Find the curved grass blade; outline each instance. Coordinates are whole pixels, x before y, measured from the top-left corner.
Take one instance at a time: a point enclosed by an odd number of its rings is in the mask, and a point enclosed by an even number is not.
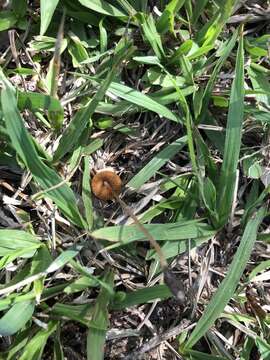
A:
[[[34,311],[35,305],[33,301],[25,301],[16,304],[11,307],[7,312],[0,320],[0,335],[3,336],[9,336],[14,334],[22,328],[31,318]]]
[[[162,14],[157,22],[157,23],[156,27],[158,32],[163,34],[164,33],[168,31],[170,28],[171,32],[174,32],[174,20],[175,16],[179,11],[184,4],[186,0],[171,0],[166,6]]]
[[[225,0],[220,2],[218,6],[218,10],[214,13],[212,17],[202,28],[198,33],[196,37],[196,42],[200,44],[207,45],[214,43],[218,37],[227,21],[231,15],[235,5],[239,0]]]
[[[44,35],[50,23],[55,10],[58,4],[59,0],[41,0],[40,2],[41,20],[40,31],[40,35]]]
[[[179,123],[181,120],[173,112],[163,105],[146,95],[140,92],[125,85],[120,84],[115,82],[112,82],[108,90],[113,94],[131,103],[147,109],[156,113],[166,118]]]
[[[47,196],[52,199],[71,222],[81,227],[85,227],[84,221],[80,214],[76,203],[76,199],[74,194],[70,188],[55,171],[42,162],[38,154],[30,135],[24,126],[23,121],[17,107],[14,89],[6,79],[3,73],[0,71],[0,78],[4,84],[1,94],[1,101],[5,122],[7,132],[11,140],[12,145],[25,165],[29,170],[37,182],[46,192]]]
[[[141,26],[146,39],[147,39],[157,57],[161,60],[165,57],[165,52],[163,48],[163,46],[160,35],[157,31],[154,19],[151,13],[148,15],[140,13],[137,13],[137,18]]]
[[[205,333],[214,323],[219,316],[230,299],[234,294],[236,288],[243,273],[250,256],[257,237],[258,228],[266,213],[265,208],[261,208],[257,213],[256,216],[249,221],[246,227],[237,251],[230,266],[226,277],[222,282],[207,307],[192,333],[185,346],[186,349],[191,348]]]
[[[43,244],[37,239],[37,237],[27,232],[22,230],[4,229],[0,229],[0,256],[3,256],[12,253],[12,252],[17,250],[26,249],[30,247],[35,247],[37,248]]]
[[[117,17],[127,17],[127,14],[121,11],[117,8],[112,5],[106,1],[102,0],[79,0],[80,3],[84,6],[92,10],[102,14]]]
[[[44,348],[49,337],[52,334],[56,331],[57,327],[57,323],[56,321],[52,321],[50,322],[49,322],[46,329],[43,329],[37,332],[34,337],[30,340],[24,348],[24,350],[22,354],[19,358],[19,360],[37,360],[41,359]]]

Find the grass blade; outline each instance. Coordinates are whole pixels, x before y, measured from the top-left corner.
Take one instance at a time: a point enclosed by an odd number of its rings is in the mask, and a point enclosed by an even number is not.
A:
[[[3,73],[0,71],[0,79],[2,80],[4,87],[1,93],[1,101],[5,122],[6,128],[14,148],[23,162],[30,171],[37,182],[44,190],[47,190],[47,196],[53,200],[70,221],[79,226],[84,228],[84,221],[80,214],[76,203],[76,199],[72,191],[67,184],[63,183],[62,178],[52,169],[42,162],[38,155],[30,135],[29,134],[24,126],[23,121],[17,108],[17,104],[13,87],[11,85],[6,79]]]
[[[80,136],[87,126],[89,122],[91,117],[95,111],[97,106],[104,96],[107,90],[117,73],[118,68],[123,60],[128,58],[133,50],[131,43],[124,44],[121,40],[117,47],[121,47],[117,49],[114,56],[112,68],[109,72],[106,78],[102,83],[99,89],[90,102],[85,108],[77,112],[75,116],[72,120],[69,125],[64,132],[60,140],[59,145],[55,152],[54,157],[54,161],[58,161],[67,153],[77,146],[78,140]]]
[[[187,137],[185,136],[176,140],[176,141],[169,145],[151,159],[151,161],[142,169],[128,182],[127,186],[134,189],[138,189],[146,182],[171,158],[185,146],[187,141]]]
[[[109,91],[115,95],[133,104],[137,105],[154,112],[160,115],[173,121],[180,122],[180,119],[170,110],[163,105],[162,105],[148,96],[144,94],[125,85],[113,82],[109,87]]]
[[[157,57],[161,60],[165,57],[165,51],[164,51],[162,43],[161,38],[156,28],[154,19],[151,13],[149,15],[145,15],[140,13],[137,16],[137,17],[140,23],[144,34],[146,39],[147,39]]]
[[[240,151],[241,143],[244,108],[244,61],[243,38],[241,34],[237,55],[235,75],[232,85],[226,133],[224,155],[221,171],[221,173],[218,194],[218,207],[220,210],[219,214],[220,220],[220,225],[222,225],[226,222],[231,210],[236,179],[236,175]]]
[[[148,224],[144,225],[144,226],[156,240],[164,241],[169,240],[178,240],[182,239],[184,240],[190,238],[206,237],[210,235],[214,235],[216,232],[207,224],[203,223],[199,220],[189,220],[187,221],[180,221],[176,223],[160,224]],[[125,244],[136,241],[145,240],[145,237],[143,233],[141,233],[135,225],[128,225],[126,226],[110,226],[93,231],[91,235],[96,238],[105,239],[109,241],[116,242],[120,242],[121,244]]]
[[[235,31],[231,39],[227,42],[226,46],[224,46],[224,50],[217,63],[213,71],[205,89],[204,92],[203,96],[201,114],[202,118],[200,118],[200,123],[203,119],[207,114],[208,107],[214,86],[216,78],[221,69],[221,68],[230,54],[235,45],[237,39],[239,35],[239,33]]]
[[[89,330],[87,338],[87,360],[103,360],[104,356],[104,347],[106,335],[107,330],[109,322],[108,306],[112,295],[104,288],[102,288],[96,302],[92,318],[89,325]],[[110,271],[105,275],[104,280],[109,286],[113,287],[114,274]]]
[[[11,253],[16,250],[26,249],[33,246],[38,247],[42,245],[42,244],[37,238],[37,237],[31,234],[21,230],[1,229],[0,232],[0,256],[3,256]]]
[[[52,334],[56,331],[57,327],[57,323],[56,321],[52,321],[50,322],[49,322],[46,329],[43,329],[37,332],[34,337],[30,340],[24,348],[24,350],[22,354],[19,358],[19,360],[37,360],[41,359],[44,348],[49,337]]]
[[[158,285],[151,287],[137,290],[126,294],[124,298],[118,298],[116,292],[116,295],[111,307],[114,310],[118,310],[125,309],[132,306],[137,305],[144,303],[157,299],[163,299],[161,300],[168,298],[172,296],[172,294],[169,288],[165,285]]]
[[[224,279],[208,305],[204,313],[197,324],[185,346],[187,349],[192,347],[205,333],[213,324],[219,316],[230,299],[234,294],[236,288],[243,273],[257,237],[258,228],[266,213],[265,208],[261,208],[257,213],[256,216],[249,221],[246,227],[237,251],[229,268],[226,278]]]
[[[55,10],[58,4],[59,0],[41,0],[40,3],[41,18],[40,29],[40,35],[44,35],[50,23]]]
[[[80,3],[84,6],[92,10],[102,14],[117,17],[125,17],[128,15],[121,11],[117,8],[110,4],[106,1],[102,0],[79,0]],[[45,1],[47,0],[43,0]]]
[[[88,230],[91,230],[93,225],[93,210],[91,197],[90,176],[90,160],[88,155],[84,159],[84,168],[82,186],[82,197],[84,205],[85,211],[85,215],[88,226]]]
[[[16,304],[11,307],[8,311],[0,320],[0,335],[3,336],[9,336],[14,334],[22,328],[31,318],[34,311],[35,306],[33,301],[25,301]]]

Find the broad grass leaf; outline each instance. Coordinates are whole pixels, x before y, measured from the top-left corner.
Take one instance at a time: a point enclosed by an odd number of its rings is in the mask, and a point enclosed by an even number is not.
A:
[[[46,269],[46,273],[49,273],[57,271],[59,269],[69,262],[72,259],[79,253],[79,250],[73,249],[75,250],[72,249],[64,251],[48,266],[48,268]]]
[[[174,18],[184,4],[186,0],[171,0],[166,6],[162,14],[157,22],[156,28],[159,33],[164,33],[168,31],[170,29],[173,33],[174,31]]]
[[[120,10],[106,1],[104,0],[79,0],[80,3],[84,6],[92,10],[102,14],[117,17],[127,17],[127,14],[124,12]]]
[[[4,256],[5,255],[10,254],[15,251],[24,249],[33,248],[37,248],[41,246],[42,244],[38,239],[37,237],[27,232],[22,230],[8,229],[0,229],[0,256]]]
[[[0,72],[0,77],[2,80],[4,86],[1,93],[1,101],[3,113],[5,121],[6,130],[9,135],[12,145],[23,162],[33,176],[36,182],[41,186],[43,190],[47,190],[46,195],[52,199],[69,220],[80,227],[84,227],[84,221],[81,216],[78,209],[75,196],[71,189],[55,171],[44,163],[39,157],[33,142],[29,133],[27,132],[20,114],[17,108],[17,104],[13,87],[11,85],[6,79],[3,73]],[[49,189],[58,185],[60,186],[50,190]]]
[[[0,335],[3,336],[9,336],[14,334],[18,331],[23,328],[23,327],[31,318],[34,311],[35,305],[33,301],[24,301],[13,305],[1,318],[0,321]]]
[[[145,224],[144,226],[151,234],[156,240],[164,241],[169,240],[180,240],[191,239],[201,237],[206,237],[212,235],[216,233],[208,224],[203,223],[199,220],[185,220],[174,223],[160,224]],[[110,226],[99,229],[92,232],[91,235],[95,238],[107,240],[113,242],[118,242],[122,244],[125,244],[136,241],[145,241],[145,235],[138,230],[137,226],[133,225],[127,225],[125,226]]]
[[[117,96],[131,103],[141,107],[159,114],[159,116],[164,117],[171,120],[179,123],[181,121],[179,117],[166,107],[147,95],[140,92],[125,85],[119,83],[113,82],[109,87],[108,91]]]
[[[41,16],[40,31],[40,35],[44,35],[50,23],[55,10],[58,4],[59,0],[40,0],[40,8]]]
[[[221,171],[221,173],[218,190],[218,204],[220,223],[220,227],[226,222],[231,210],[236,181],[236,175],[241,145],[242,131],[244,112],[244,60],[243,39],[242,34],[240,37],[236,62],[235,77],[232,84],[229,109],[227,121],[224,155]]]
[[[96,300],[95,306],[93,311],[93,315],[89,323],[89,328],[87,338],[87,360],[103,360],[104,356],[104,347],[106,336],[107,329],[109,325],[109,317],[108,308],[112,295],[104,288],[102,288]],[[106,273],[103,280],[107,283],[109,287],[113,287],[114,279],[114,275],[112,271]]]
[[[41,245],[42,244],[37,244],[28,247],[10,251],[0,259],[0,269],[4,268],[5,267],[10,263],[16,259],[20,257],[23,258],[29,258],[33,257],[36,251]]]
[[[27,344],[24,348],[23,351],[22,355],[20,356],[18,360],[37,360],[41,359],[44,349],[45,346],[50,335],[51,335],[56,331],[57,327],[57,322],[55,321],[50,321],[48,324],[46,329],[42,329],[37,332]]]
[[[64,290],[65,293],[67,294],[71,294],[82,291],[83,290],[92,287],[96,287],[99,285],[98,281],[93,278],[92,278],[86,276],[82,276],[67,286]]]
[[[64,115],[64,111],[59,100],[51,96],[39,93],[18,91],[18,107],[20,111],[27,109],[33,111],[43,110],[44,111],[55,111],[61,113],[63,119]]]
[[[258,228],[266,213],[265,208],[261,208],[253,218],[249,220],[245,229],[240,243],[228,270],[226,277],[220,284],[218,289],[210,301],[207,307],[192,333],[185,346],[187,349],[193,347],[196,343],[214,323],[216,319],[220,316],[229,300],[233,296],[250,256],[257,237]]]
[[[110,307],[113,310],[121,310],[133,306],[146,303],[158,299],[163,300],[172,296],[170,289],[165,285],[157,285],[155,286],[141,289],[124,294],[116,293],[115,297]]]
[[[65,317],[66,318],[80,323],[85,326],[88,326],[90,320],[93,314],[94,306],[93,304],[70,305],[68,304],[56,303],[52,308],[51,313],[52,315],[57,316]]]
[[[15,12],[9,11],[5,11],[1,10],[0,15],[0,31],[4,31],[9,29],[13,27],[16,23],[18,19],[14,13]]]

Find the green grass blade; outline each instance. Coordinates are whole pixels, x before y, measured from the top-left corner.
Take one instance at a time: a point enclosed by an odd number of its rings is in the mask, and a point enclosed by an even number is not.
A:
[[[247,72],[249,77],[252,84],[253,89],[256,91],[260,91],[262,93],[256,95],[256,100],[265,104],[269,107],[270,105],[269,85],[269,81],[267,76],[263,73],[257,70],[250,66],[250,67],[247,68]]]
[[[89,323],[89,329],[87,339],[87,360],[103,360],[104,356],[104,347],[107,329],[109,324],[109,319],[108,306],[112,296],[105,288],[102,288],[97,298],[91,321]],[[104,282],[106,282],[109,286],[113,287],[114,275],[112,271],[109,271],[104,277]]]
[[[146,95],[125,85],[113,82],[109,87],[109,91],[115,95],[131,103],[139,106],[146,109],[154,112],[160,115],[173,121],[180,122],[180,119],[170,110],[163,105]]]
[[[221,172],[218,194],[218,207],[220,210],[219,214],[220,220],[220,225],[222,225],[226,222],[231,210],[236,179],[236,174],[240,152],[242,132],[244,108],[244,61],[243,38],[241,35],[239,43],[236,62],[235,77],[233,81],[232,86],[228,116],[225,142],[224,157],[222,165]]]
[[[59,0],[41,0],[40,3],[41,18],[40,29],[40,35],[44,35],[50,23],[55,10],[58,4]]]
[[[140,23],[145,37],[148,41],[157,57],[161,60],[165,57],[165,51],[164,51],[162,43],[161,38],[156,28],[154,19],[151,13],[148,15],[140,13],[137,16],[138,20]]]
[[[0,32],[7,30],[11,28],[15,25],[18,20],[18,19],[16,16],[13,11],[8,11],[10,10],[4,11],[1,8],[0,19]]]
[[[64,115],[64,111],[59,100],[48,95],[42,94],[41,93],[27,92],[18,91],[18,108],[21,110],[28,109],[32,111],[42,110],[43,111],[58,111],[62,113],[62,117]]]
[[[80,3],[84,6],[92,10],[101,14],[117,17],[125,17],[128,15],[127,14],[115,7],[106,1],[104,0],[79,0]],[[43,0],[45,1],[47,0]]]
[[[4,87],[1,93],[1,102],[7,131],[11,140],[12,145],[25,165],[29,170],[37,182],[41,186],[43,190],[47,190],[46,195],[52,199],[71,222],[81,227],[84,227],[84,221],[81,216],[77,207],[75,195],[67,184],[63,183],[62,178],[52,169],[42,162],[38,155],[30,135],[24,126],[23,121],[17,108],[17,104],[13,87],[11,85],[6,79],[3,73],[0,71],[0,77],[4,85]],[[62,182],[62,185],[52,190],[49,189],[56,186]]]
[[[33,246],[39,247],[43,244],[37,239],[37,237],[25,231],[20,230],[6,229],[0,229],[0,256],[3,256],[7,254],[11,253],[16,250],[26,249]]]
[[[46,270],[46,273],[49,273],[54,272],[60,269],[61,268],[77,255],[79,252],[79,250],[74,249],[68,249],[70,250],[63,251],[49,266]]]
[[[84,159],[84,168],[82,184],[82,197],[84,205],[85,211],[85,215],[88,226],[88,230],[91,230],[93,225],[93,210],[91,197],[90,176],[90,159],[87,155]]]
[[[200,16],[207,4],[209,0],[201,0],[196,2],[195,3],[194,8],[191,20],[192,26],[195,26]]]
[[[64,132],[60,140],[59,145],[55,152],[54,157],[54,161],[58,161],[67,153],[77,146],[78,140],[80,136],[87,126],[99,103],[103,98],[107,90],[117,73],[118,68],[123,60],[128,58],[133,50],[131,43],[127,43],[120,48],[115,50],[115,56],[114,56],[112,68],[109,72],[105,80],[101,84],[99,89],[94,96],[88,105],[83,109],[77,112],[75,116],[71,121],[69,125]],[[121,47],[121,42],[117,45]]]
[[[233,296],[240,279],[243,273],[250,256],[257,237],[258,228],[266,213],[265,208],[261,208],[257,213],[256,216],[249,221],[246,227],[237,251],[229,268],[227,275],[212,298],[206,309],[192,333],[185,346],[187,348],[191,348],[205,333],[213,324],[222,312],[230,299]]]
[[[216,78],[225,62],[234,47],[239,34],[236,30],[232,37],[227,43],[224,47],[224,50],[217,63],[212,73],[210,78],[204,91],[202,103],[201,116],[200,121],[200,123],[203,119],[207,114],[209,102],[212,95],[212,92],[215,84]]]
[[[186,221],[180,221],[176,223],[160,224],[149,224],[143,225],[151,234],[156,240],[164,241],[171,240],[184,240],[189,238],[191,239],[201,237],[206,237],[210,235],[213,235],[217,232],[208,225],[197,220],[190,220]],[[125,244],[136,241],[145,240],[145,235],[138,230],[137,226],[133,225],[127,225],[125,226],[110,226],[106,227],[93,231],[91,235],[96,238],[101,239],[105,239],[112,242],[119,242]]]
[[[211,19],[204,26],[198,33],[196,37],[196,42],[205,45],[209,45],[215,42],[218,37],[231,14],[235,5],[240,0],[225,0],[218,3],[219,9],[213,15]]]
[[[161,299],[163,300],[172,296],[170,289],[165,285],[157,285],[152,287],[141,289],[127,293],[122,299],[121,295],[123,294],[116,293],[114,300],[110,307],[113,310],[118,310],[125,309],[129,307],[145,303],[152,301],[156,299]]]
[[[164,149],[151,159],[151,161],[132,178],[127,184],[128,187],[135,189],[139,188],[146,182],[170,159],[176,154],[186,145],[187,141],[187,137],[185,136],[178,139],[174,142],[166,147]]]
[[[3,336],[9,336],[14,334],[22,328],[31,318],[34,311],[35,305],[33,301],[25,301],[16,304],[11,307],[8,311],[0,320],[0,335]]]
[[[129,1],[125,0],[117,0],[117,1],[122,8],[127,13],[131,18],[136,15],[137,11],[133,8]]]
[[[184,4],[186,0],[171,0],[167,5],[159,19],[157,23],[157,30],[159,33],[163,33],[168,32],[169,28],[174,29],[174,17]]]
[[[39,330],[30,341],[26,345],[22,354],[19,358],[19,360],[38,360],[42,358],[42,354],[47,341],[50,335],[51,335],[56,331],[57,327],[57,322],[55,321],[50,321],[48,324],[46,329]]]

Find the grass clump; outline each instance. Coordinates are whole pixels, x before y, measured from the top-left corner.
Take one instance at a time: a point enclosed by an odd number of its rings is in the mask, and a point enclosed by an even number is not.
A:
[[[210,1],[82,0],[48,1],[12,0],[0,3],[0,143],[0,184],[1,198],[0,221],[0,311],[1,359],[157,359],[269,359],[269,225],[269,45],[268,2]],[[111,169],[120,176],[124,185],[113,201],[101,201],[92,194],[91,180],[98,170]]]

